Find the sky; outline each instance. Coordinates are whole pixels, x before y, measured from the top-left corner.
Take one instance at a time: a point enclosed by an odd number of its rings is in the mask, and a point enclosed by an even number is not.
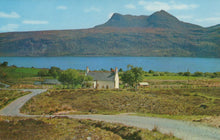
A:
[[[0,33],[6,32],[25,31],[53,30],[74,29],[80,29],[91,28],[97,25],[103,24],[110,18],[113,13],[127,14],[134,15],[150,15],[157,11],[164,10],[168,12],[182,21],[191,23],[206,27],[212,26],[220,23],[220,0],[0,0]]]

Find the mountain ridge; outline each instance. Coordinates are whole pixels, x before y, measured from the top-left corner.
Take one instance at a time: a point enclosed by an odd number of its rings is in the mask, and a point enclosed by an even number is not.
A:
[[[218,25],[206,28],[193,24],[181,21],[172,15],[162,9],[161,11],[156,12],[149,16],[141,15],[142,16],[124,15],[115,12],[110,19],[106,23],[87,29],[65,30],[43,31],[16,32],[6,33],[0,33],[0,56],[155,56],[200,57],[220,57],[220,26]]]
[[[102,27],[125,27],[133,27],[152,28],[171,28],[169,29],[175,28],[175,30],[178,25],[176,24],[179,24],[184,27],[187,26],[193,26],[193,28],[204,28],[198,25],[187,23],[181,21],[172,15],[167,12],[163,10],[160,11],[158,11],[149,16],[142,15],[138,16],[130,15],[123,15],[118,13],[114,13],[110,19],[105,23],[97,26],[95,26],[95,28]],[[173,27],[174,23],[176,25]],[[178,28],[180,28],[179,26]]]

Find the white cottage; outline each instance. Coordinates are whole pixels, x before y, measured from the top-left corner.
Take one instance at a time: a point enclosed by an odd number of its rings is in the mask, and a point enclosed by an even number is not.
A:
[[[98,89],[119,89],[119,82],[118,69],[116,66],[115,71],[116,72],[96,72],[90,71],[88,67],[87,68],[86,73],[86,77],[87,75],[93,77],[92,86],[93,88]]]

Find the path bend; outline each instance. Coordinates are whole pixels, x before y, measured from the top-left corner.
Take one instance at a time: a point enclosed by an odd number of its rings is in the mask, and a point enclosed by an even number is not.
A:
[[[1,110],[0,111],[0,115],[7,116],[23,116],[25,117],[29,115],[26,115],[20,113],[20,108],[29,100],[34,96],[35,96],[44,92],[48,90],[44,89],[24,89],[21,91],[26,91],[24,92],[28,91],[31,92],[31,93],[21,97],[15,100]]]
[[[66,116],[70,118],[81,119],[90,119],[94,120],[110,122],[117,123],[121,123],[126,125],[133,126],[141,128],[153,129],[155,125],[156,126],[157,126],[160,132],[165,133],[173,133],[173,135],[184,140],[220,140],[220,129],[192,123],[190,122],[160,118],[148,117],[133,116],[125,115],[58,115],[61,116]],[[1,110],[0,111],[0,115],[5,116],[12,116],[33,117],[37,117],[41,116],[42,118],[42,115],[31,115],[21,114],[20,112],[20,108],[30,99],[34,96],[35,96],[44,92],[48,90],[45,89],[26,89],[22,91],[28,91],[33,92],[29,94],[21,97],[12,102]],[[44,117],[52,117],[56,115],[54,115],[47,115]]]

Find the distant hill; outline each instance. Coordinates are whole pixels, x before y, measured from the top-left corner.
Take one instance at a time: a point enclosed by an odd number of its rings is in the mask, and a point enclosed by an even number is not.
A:
[[[126,15],[122,15],[118,13],[113,14],[113,15],[109,21],[108,21],[104,24],[95,27],[118,27],[122,28],[131,27],[152,28],[161,28],[178,30],[191,29],[201,29],[202,27],[200,26],[182,22],[180,21],[175,17],[163,10],[151,14],[153,15],[149,16],[138,16]]]
[[[149,16],[141,16],[123,15],[116,13],[105,23],[89,29],[73,30],[44,31],[26,32],[0,33],[0,56],[173,56],[204,57],[220,57],[220,25],[204,28],[200,26],[183,22],[165,11],[161,10],[161,11],[156,12]]]

